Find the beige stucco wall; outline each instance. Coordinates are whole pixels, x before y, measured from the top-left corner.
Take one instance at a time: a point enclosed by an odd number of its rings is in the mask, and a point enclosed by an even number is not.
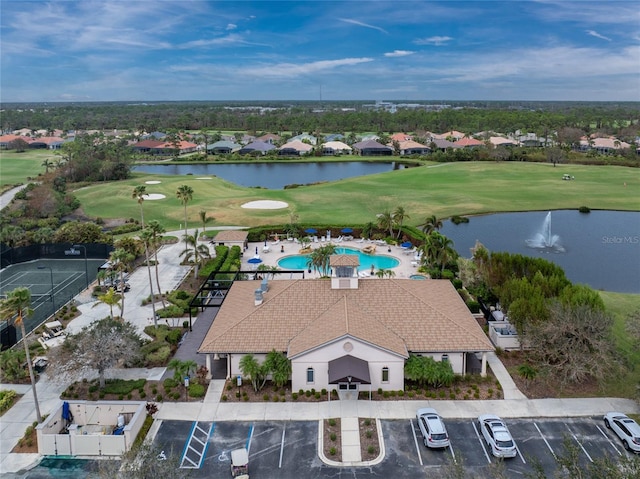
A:
[[[448,360],[451,364],[454,373],[459,374],[465,374],[465,354],[461,352],[435,352],[437,353],[429,352],[420,353],[418,352],[413,353],[424,356],[430,356],[436,361],[441,361],[443,354],[448,354]]]
[[[323,388],[330,390],[338,387],[328,383],[328,362],[345,355],[349,355],[368,361],[372,390],[380,388],[384,390],[404,390],[404,358],[349,337],[345,337],[302,355],[292,360],[292,391],[315,389],[320,392]],[[307,383],[307,370],[311,366],[314,370],[314,384]],[[389,382],[382,383],[382,367],[389,367]],[[347,343],[351,344],[352,348],[349,352]]]

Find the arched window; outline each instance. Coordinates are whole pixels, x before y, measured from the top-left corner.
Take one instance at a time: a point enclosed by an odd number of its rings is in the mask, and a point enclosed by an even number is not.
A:
[[[310,367],[308,368],[307,369],[307,383],[314,383],[314,369]]]
[[[388,383],[389,381],[389,368],[387,367],[383,367],[382,370],[382,382],[384,383]]]

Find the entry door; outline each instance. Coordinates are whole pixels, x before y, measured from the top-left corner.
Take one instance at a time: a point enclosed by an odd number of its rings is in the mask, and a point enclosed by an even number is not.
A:
[[[355,382],[348,383],[338,383],[338,392],[339,398],[344,400],[357,399],[358,397],[359,383]]]

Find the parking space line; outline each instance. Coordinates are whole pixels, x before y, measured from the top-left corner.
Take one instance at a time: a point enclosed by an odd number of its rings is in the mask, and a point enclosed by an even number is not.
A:
[[[472,425],[475,433],[479,441],[488,462],[491,463],[491,460],[488,454],[484,444],[476,427],[475,422],[472,421]]]
[[[571,430],[569,427],[569,425],[565,423],[565,425],[576,442],[580,447],[592,464],[594,462],[593,460],[576,436]]]
[[[524,464],[526,464],[526,461],[523,456],[515,440],[513,440],[514,445],[517,451],[519,456]]]
[[[413,432],[414,441],[416,448],[416,449],[420,464],[422,466],[424,465],[423,462],[420,451],[420,447],[418,441],[415,429],[413,422],[413,420],[410,420],[411,427]]]
[[[254,430],[254,423],[252,423],[250,427],[248,437],[245,446],[247,450],[247,454],[249,454],[251,445],[252,438]]]
[[[451,440],[449,444],[449,449],[451,453],[454,463],[458,461],[457,460],[454,451],[452,447]]]
[[[602,435],[610,444],[619,455],[622,456],[622,453],[610,439],[602,429],[596,424],[596,428],[599,430]]]
[[[282,463],[284,447],[285,438],[286,424],[283,427],[281,442],[280,454],[279,461],[279,468],[283,467],[282,466]]]
[[[554,451],[545,437],[542,433],[540,429],[536,423],[534,422],[533,424],[537,430],[550,451],[555,459],[557,459],[557,457]]]

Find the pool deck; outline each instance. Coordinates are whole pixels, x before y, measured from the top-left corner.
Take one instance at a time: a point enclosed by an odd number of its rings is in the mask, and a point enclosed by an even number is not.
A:
[[[399,246],[389,246],[385,244],[379,244],[374,241],[361,242],[357,239],[346,241],[345,240],[338,242],[334,239],[329,242],[336,246],[361,250],[364,246],[371,245],[376,245],[376,255],[385,255],[394,257],[399,261],[399,265],[391,269],[395,272],[395,278],[409,278],[410,276],[418,273],[418,268],[415,258],[416,251],[409,251]],[[262,264],[269,266],[277,266],[277,262],[282,258],[287,256],[300,254],[301,244],[286,240],[276,243],[272,242],[267,242],[270,251],[264,252],[264,242],[249,243],[248,249],[244,253],[242,261],[242,270],[249,270],[255,269],[255,265],[247,262],[255,256],[255,252],[257,247]],[[312,249],[316,249],[327,244],[327,240],[323,242],[319,241],[310,244]],[[316,278],[320,277],[319,273],[312,270],[312,273],[305,272],[305,278]],[[368,277],[370,274],[370,270],[360,269],[361,277]],[[280,251],[284,246],[284,252]]]

